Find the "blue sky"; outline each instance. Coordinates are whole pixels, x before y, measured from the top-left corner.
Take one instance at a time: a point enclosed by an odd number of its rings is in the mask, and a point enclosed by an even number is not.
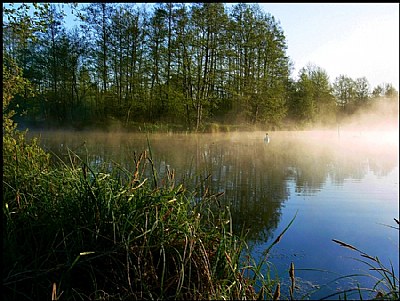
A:
[[[337,76],[344,74],[354,79],[365,76],[373,89],[377,84],[390,83],[399,91],[399,3],[321,3],[317,4],[303,3],[259,3],[260,7],[280,21],[287,40],[288,48],[287,53],[295,65],[294,75],[295,79],[300,68],[312,63],[326,70],[332,83]]]

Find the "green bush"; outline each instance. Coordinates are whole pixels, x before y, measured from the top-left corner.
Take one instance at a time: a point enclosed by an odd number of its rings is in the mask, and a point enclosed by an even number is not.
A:
[[[240,298],[253,291],[245,289],[252,285],[237,280],[240,274],[239,257],[244,245],[244,240],[233,235],[230,229],[230,216],[228,208],[223,208],[217,213],[211,210],[215,203],[216,196],[203,196],[199,202],[195,202],[194,194],[187,191],[180,185],[175,187],[173,175],[169,173],[166,187],[157,187],[143,176],[144,169],[151,167],[152,161],[146,153],[135,157],[136,170],[129,172],[116,165],[113,170],[123,172],[124,176],[94,171],[75,155],[71,153],[71,165],[51,166],[48,155],[37,145],[37,139],[28,144],[22,132],[13,137],[4,137],[3,220],[3,273],[3,300],[14,300],[24,298],[30,300],[47,299],[53,290],[53,298],[86,300],[91,299],[193,299]]]

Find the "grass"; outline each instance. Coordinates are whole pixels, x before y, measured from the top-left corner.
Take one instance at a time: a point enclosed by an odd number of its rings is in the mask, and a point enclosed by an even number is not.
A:
[[[367,277],[372,278],[375,284],[372,288],[364,288],[359,286],[352,288],[326,296],[325,299],[337,296],[345,299],[356,294],[360,300],[363,300],[362,292],[366,292],[369,293],[369,299],[371,298],[379,300],[400,300],[399,285],[399,279],[396,275],[392,263],[390,263],[390,267],[386,267],[380,260],[378,257],[370,255],[349,244],[333,238],[332,241],[341,246],[352,250],[358,253],[362,259],[358,258],[354,259],[363,263],[369,268],[369,272],[357,275],[345,276],[346,278],[357,276]]]
[[[217,195],[204,194],[199,196],[175,183],[173,172],[168,172],[165,179],[157,179],[150,151],[131,155],[136,169],[129,171],[116,163],[109,173],[106,165],[97,171],[92,170],[85,160],[70,151],[68,164],[58,160],[58,167],[51,163],[50,156],[39,147],[36,140],[28,144],[22,134],[14,137],[3,137],[3,158],[4,162],[3,189],[3,300],[65,300],[123,300],[146,299],[250,299],[271,295],[274,282],[263,281],[263,294],[258,296],[253,286],[257,278],[247,280],[244,276],[246,268],[259,272],[259,268],[250,266],[242,268],[239,256],[246,247],[244,234],[239,236],[233,234],[229,207],[222,208],[217,205]],[[149,180],[146,174],[152,175]]]
[[[138,154],[132,153],[133,170],[128,170],[114,162],[110,170],[108,163],[96,171],[92,170],[87,159],[70,152],[68,163],[58,160],[57,167],[51,161],[51,156],[40,148],[36,139],[27,144],[23,132],[10,136],[3,136],[3,300],[117,300],[156,299],[240,299],[277,300],[281,298],[295,299],[296,281],[294,263],[288,268],[288,276],[291,283],[288,294],[281,289],[282,279],[274,278],[271,264],[265,260],[272,247],[279,243],[285,233],[294,222],[296,215],[265,251],[263,260],[257,262],[248,254],[245,231],[238,235],[233,234],[230,208],[220,206],[218,195],[210,195],[206,188],[188,192],[183,185],[175,183],[173,171],[168,171],[163,179],[159,179],[154,167],[151,151]],[[386,268],[377,257],[370,256],[354,247],[338,240],[333,241],[358,253],[362,256],[361,261],[368,266],[377,284],[372,288],[352,288],[326,297],[350,297],[356,292],[361,299],[363,291],[373,292],[378,299],[399,299],[399,280],[392,267]],[[204,191],[203,195],[198,195],[199,191]]]
[[[395,272],[394,267],[390,261],[390,267],[385,266],[378,257],[370,255],[352,245],[336,239],[332,239],[332,241],[342,247],[347,248],[359,254],[361,258],[353,258],[353,259],[362,263],[368,268],[368,272],[360,272],[355,274],[345,275],[338,275],[336,278],[325,284],[317,287],[317,289],[312,289],[304,294],[300,299],[309,299],[316,293],[331,285],[336,283],[341,280],[348,279],[354,283],[353,287],[338,290],[334,293],[328,294],[319,298],[321,300],[349,300],[400,300],[399,285],[399,279]],[[355,279],[364,277],[365,278],[371,278],[374,285],[371,287],[364,287]],[[299,269],[299,271],[308,271],[329,273],[334,274],[338,274],[331,271],[312,269]],[[292,293],[294,290],[294,282],[292,279],[292,285],[290,289],[290,295],[292,300]],[[400,230],[398,227],[386,226],[399,230]],[[292,266],[289,272],[290,276],[292,272]]]

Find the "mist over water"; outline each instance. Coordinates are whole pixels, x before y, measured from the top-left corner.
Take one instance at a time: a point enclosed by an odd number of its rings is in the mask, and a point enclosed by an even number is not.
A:
[[[196,201],[202,201],[202,196],[223,193],[219,198],[221,206],[230,205],[234,231],[238,234],[244,226],[248,231],[248,243],[254,256],[260,260],[265,256],[263,252],[298,211],[295,222],[271,253],[269,259],[281,273],[284,282],[290,262],[294,262],[298,269],[325,269],[345,276],[367,268],[349,257],[357,255],[331,242],[333,238],[344,241],[359,248],[389,264],[389,258],[398,274],[398,255],[399,245],[398,232],[381,224],[391,225],[399,213],[398,194],[399,145],[398,110],[393,104],[386,103],[381,107],[358,114],[352,118],[342,118],[335,128],[301,131],[262,131],[197,134],[103,132],[99,131],[30,131],[29,136],[41,136],[41,144],[67,162],[69,149],[73,151],[94,168],[112,170],[119,163],[132,172],[134,168],[133,156],[144,151],[151,152],[161,185],[166,183],[165,179],[168,170],[174,170],[176,183],[182,183],[190,190],[196,191]],[[298,272],[297,276],[305,289],[307,285],[321,285],[332,280],[333,274]],[[345,288],[349,281],[331,285],[314,298],[320,298],[339,288]],[[270,136],[269,144],[264,142],[265,132]],[[364,285],[371,288],[375,284],[365,280]]]

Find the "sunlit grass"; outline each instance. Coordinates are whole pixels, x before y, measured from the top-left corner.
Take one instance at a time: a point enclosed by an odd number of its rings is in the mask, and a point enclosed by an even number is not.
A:
[[[66,162],[59,159],[57,167],[50,163],[50,156],[39,147],[36,140],[29,144],[19,135],[16,139],[3,139],[3,158],[4,162],[3,193],[3,300],[46,300],[52,296],[52,300],[72,300],[173,299],[256,299],[267,300],[309,298],[313,291],[300,296],[296,279],[296,269],[293,263],[288,268],[287,279],[279,279],[272,263],[267,261],[267,256],[272,248],[279,243],[294,222],[296,215],[264,252],[262,260],[256,261],[250,255],[245,241],[246,233],[235,235],[232,230],[232,221],[229,207],[222,207],[218,201],[219,194],[210,194],[208,189],[203,188],[198,191],[189,191],[181,184],[175,182],[174,172],[169,169],[161,180],[155,170],[149,141],[149,152],[132,153],[133,171],[113,162],[111,170],[105,162],[94,170],[88,163],[88,154],[80,156],[69,150]],[[343,247],[350,248],[361,256],[357,260],[369,267],[369,273],[339,276],[334,281],[347,278],[370,277],[377,283],[371,288],[356,286],[334,293],[324,298],[363,298],[363,293],[370,293],[371,298],[395,300],[399,299],[399,280],[392,266],[386,268],[379,259],[341,241],[333,240]],[[286,281],[290,283],[289,290],[282,284]]]
[[[94,172],[85,159],[70,151],[67,163],[60,160],[58,166],[51,165],[49,158],[35,143],[27,145],[21,136],[19,141],[7,140],[4,154],[6,165],[3,181],[3,280],[3,300],[45,300],[52,296],[52,300],[73,300],[171,299],[252,299],[257,296],[253,286],[260,275],[251,280],[244,278],[245,270],[240,262],[240,255],[246,246],[244,234],[239,236],[233,234],[229,207],[221,208],[217,203],[218,195],[211,195],[207,192],[201,195],[188,191],[181,185],[175,183],[173,172],[168,172],[165,179],[158,179],[154,169],[151,153],[132,154],[134,170],[130,171],[116,163],[108,173],[106,164]],[[271,296],[275,281],[262,281],[262,296]],[[259,272],[258,265],[246,267]],[[150,173],[152,178],[144,177]]]

